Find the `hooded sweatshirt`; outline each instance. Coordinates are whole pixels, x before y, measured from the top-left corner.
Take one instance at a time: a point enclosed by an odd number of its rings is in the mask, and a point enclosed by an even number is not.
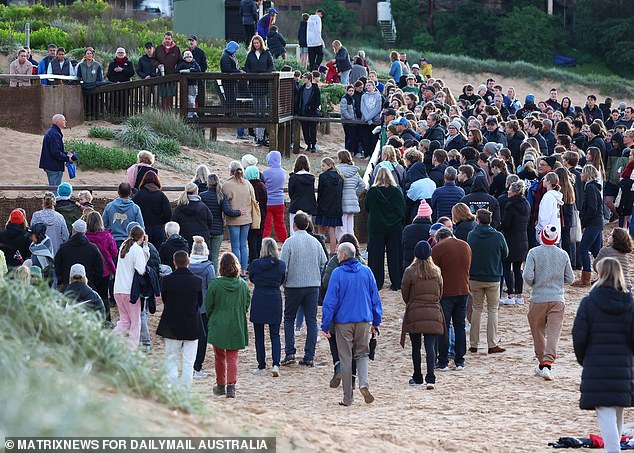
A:
[[[471,280],[482,282],[499,282],[502,275],[502,261],[508,256],[508,248],[505,240],[502,234],[489,225],[478,224],[467,236],[467,241],[472,251],[472,257],[469,275]]]
[[[281,155],[279,151],[272,151],[267,154],[266,159],[268,166],[263,172],[262,171],[267,192],[267,206],[278,206],[284,204],[284,194],[283,190],[286,180],[286,171],[281,166]]]
[[[544,195],[539,206],[538,220],[535,228],[537,235],[541,243],[540,233],[545,226],[550,224],[555,225],[561,233],[561,208],[563,205],[563,194],[556,190],[548,190]]]
[[[117,242],[123,241],[128,237],[127,230],[127,225],[131,222],[138,222],[143,229],[145,227],[140,208],[129,198],[117,198],[105,206],[103,217],[104,227],[111,230],[112,235]]]
[[[209,285],[215,277],[215,271],[213,265],[207,256],[197,255],[192,254],[190,257],[190,262],[189,269],[192,273],[200,278],[202,283],[201,288],[203,295],[206,294]],[[199,308],[201,314],[206,314],[205,304],[201,304]]]
[[[380,122],[380,118],[382,107],[382,95],[377,91],[372,92],[374,93],[367,92],[362,95],[361,100],[361,108],[362,120],[366,122],[369,125]]]
[[[248,284],[239,277],[218,277],[211,282],[205,298],[205,307],[209,318],[208,327],[208,342],[218,348],[226,350],[235,350],[244,349],[248,344],[248,334],[246,314],[250,304],[250,296]]]
[[[59,213],[52,209],[43,209],[34,213],[31,220],[31,225],[42,223],[46,225],[46,234],[50,239],[53,249],[53,253],[56,253],[62,243],[69,239],[69,231],[64,217]]]
[[[492,214],[491,227],[498,228],[501,223],[501,217],[499,205],[497,199],[488,193],[489,187],[485,177],[479,176],[474,179],[470,193],[461,199],[460,201],[468,206],[471,212],[475,215],[478,209],[488,209]]]

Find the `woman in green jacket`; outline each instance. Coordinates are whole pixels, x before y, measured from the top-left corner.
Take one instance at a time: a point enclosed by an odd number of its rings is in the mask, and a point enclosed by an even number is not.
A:
[[[247,320],[246,316],[250,303],[250,296],[248,284],[239,277],[241,269],[237,258],[233,253],[227,252],[221,256],[219,266],[219,277],[213,280],[209,285],[205,300],[206,311],[208,315],[208,343],[213,345],[215,358],[216,384],[213,389],[215,395],[224,395],[228,398],[235,398],[235,386],[237,378],[238,360],[238,351],[245,348],[248,344]]]
[[[382,287],[384,282],[384,258],[387,250],[387,259],[388,271],[391,283],[390,289],[397,291],[401,288],[402,254],[401,245],[403,222],[406,211],[405,201],[401,190],[397,185],[390,171],[383,166],[378,171],[373,185],[368,192],[365,199],[365,208],[368,213],[368,264],[374,275],[379,291]]]

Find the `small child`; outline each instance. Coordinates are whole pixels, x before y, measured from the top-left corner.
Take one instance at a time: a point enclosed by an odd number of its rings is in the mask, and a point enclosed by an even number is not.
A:
[[[267,44],[272,55],[274,59],[281,57],[286,61],[286,42],[283,36],[276,25],[271,25],[269,32],[267,36]]]
[[[176,70],[182,73],[201,72],[200,67],[193,57],[193,53],[190,51],[185,51],[183,54],[183,60],[176,66]],[[197,80],[188,80],[188,108],[196,108],[196,98],[198,94],[198,84]],[[196,112],[188,112],[187,117],[192,118],[197,117]]]
[[[79,192],[78,197],[77,205],[84,213],[88,209],[94,209],[94,205],[92,204],[93,196],[91,192],[87,190],[83,190]]]

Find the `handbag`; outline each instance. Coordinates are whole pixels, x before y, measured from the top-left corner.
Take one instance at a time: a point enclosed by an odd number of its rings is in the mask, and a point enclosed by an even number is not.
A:
[[[575,204],[573,204],[573,219],[571,228],[570,233],[570,239],[572,243],[577,243],[581,241],[582,235],[582,230],[580,218],[578,210]]]
[[[259,230],[261,227],[261,221],[262,221],[260,208],[254,193],[252,190],[251,195],[251,214],[252,218],[251,229],[255,230]]]

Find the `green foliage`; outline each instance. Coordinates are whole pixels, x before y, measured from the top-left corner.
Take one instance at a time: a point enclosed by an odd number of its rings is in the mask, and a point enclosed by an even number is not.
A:
[[[205,138],[202,132],[194,129],[175,113],[156,110],[150,110],[137,116],[128,119],[127,123],[146,125],[151,131],[160,137],[171,138],[177,141],[179,144],[196,148],[203,149],[208,148],[209,143]]]
[[[92,126],[89,130],[88,135],[89,137],[94,138],[110,140],[114,139],[115,133],[113,129],[105,127]]]
[[[205,52],[207,59],[208,67],[208,71],[213,72],[220,72],[220,58],[224,50],[224,49],[220,47],[216,47],[204,44],[200,44],[199,47]]]
[[[87,21],[96,18],[102,18],[107,13],[112,12],[112,7],[104,0],[77,0],[66,6],[57,6],[58,14],[80,21]]]
[[[424,30],[424,23],[420,13],[420,4],[419,0],[391,0],[391,8],[393,19],[397,28],[397,45],[409,45],[412,39],[412,35],[418,30]]]
[[[148,151],[156,152],[159,138],[157,134],[153,131],[145,124],[135,122],[131,123],[127,120],[122,130],[118,131],[115,135],[115,139],[121,144],[133,149],[150,150]]]
[[[332,111],[334,105],[338,105],[341,99],[346,93],[346,87],[341,84],[332,84],[328,85],[323,85],[320,89],[322,105],[322,114]]]
[[[45,27],[31,33],[31,47],[37,49],[45,49],[49,44],[54,43],[59,47],[70,48],[71,43],[66,32],[57,28]]]
[[[440,52],[452,54],[463,54],[475,57],[490,58],[495,47],[496,29],[494,25],[496,18],[477,2],[469,2],[456,10],[434,13],[434,38],[435,42],[433,50]],[[526,40],[525,36],[522,41]],[[399,26],[397,22],[397,30]]]
[[[288,59],[284,60],[280,58],[274,60],[275,70],[280,72],[284,66],[290,66],[293,72],[297,70],[304,73],[304,69],[294,55],[292,56],[287,53],[287,58]]]
[[[24,45],[26,42],[26,37],[25,33],[16,32],[12,30],[0,29],[0,47],[12,53],[21,45]]]
[[[179,142],[176,139],[167,137],[159,137],[159,138],[156,144],[156,149],[159,154],[174,155],[179,155],[181,147]]]
[[[545,62],[552,58],[559,35],[554,19],[545,12],[533,6],[514,8],[511,13],[501,18],[497,23],[496,53],[508,60],[523,60],[537,62]],[[527,36],[538,36],[540,39],[526,39]]]
[[[336,0],[323,0],[317,8],[323,9],[327,14],[326,18],[322,23],[323,36],[326,47],[329,47],[331,42],[336,39],[343,40],[357,36],[362,28],[358,24],[357,15],[356,11],[345,7],[342,3]]]
[[[112,388],[135,397],[150,397],[176,408],[193,412],[201,409],[201,401],[194,396],[170,385],[162,373],[157,372],[144,354],[130,348],[126,340],[104,328],[95,315],[69,303],[61,294],[44,286],[32,286],[13,280],[0,283],[0,360],[4,377],[0,381],[0,399],[3,403],[0,420],[3,431],[18,435],[44,436],[71,435],[81,432],[86,435],[133,435],[138,432],[139,421],[133,413],[118,411],[128,401],[111,391],[104,392],[104,388]]]
[[[412,42],[417,49],[419,49],[423,52],[429,51],[434,45],[434,40],[432,36],[425,30],[421,30],[414,35]]]
[[[114,147],[107,147],[94,143],[81,140],[68,140],[66,143],[66,150],[78,153],[78,166],[83,169],[99,169],[116,170],[125,169],[132,165],[136,162],[136,154],[130,151]]]

